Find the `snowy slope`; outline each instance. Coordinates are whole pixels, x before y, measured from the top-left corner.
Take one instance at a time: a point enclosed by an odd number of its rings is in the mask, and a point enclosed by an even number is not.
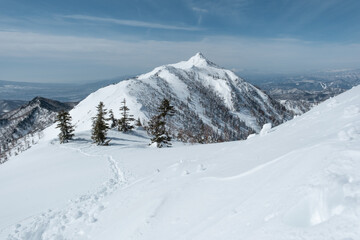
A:
[[[48,139],[0,166],[0,239],[190,239],[194,240],[227,239],[277,239],[282,240],[317,239],[360,239],[360,86],[315,107],[305,114],[275,128],[267,130],[244,141],[216,144],[190,146],[178,144],[169,149],[147,148],[148,139],[140,130],[129,136],[112,130],[109,134],[113,144],[107,147],[96,146],[91,143],[88,129],[78,134],[76,141],[61,146],[52,136],[51,129],[46,133]]]
[[[289,112],[279,103],[273,100],[261,91],[237,76],[231,71],[219,67],[205,58],[202,54],[198,53],[187,61],[161,66],[148,73],[139,76],[101,89],[91,94],[84,100],[77,105],[71,114],[78,131],[91,129],[91,119],[96,113],[96,107],[100,101],[104,101],[105,107],[114,111],[115,117],[119,117],[119,109],[121,102],[125,97],[130,109],[135,118],[147,121],[152,115],[156,114],[156,108],[164,97],[169,98],[177,111],[175,115],[170,122],[175,137],[180,132],[190,141],[197,142],[199,138],[211,137],[211,141],[244,139],[253,132],[258,132],[263,124],[271,122],[274,126],[292,118],[293,114]]]

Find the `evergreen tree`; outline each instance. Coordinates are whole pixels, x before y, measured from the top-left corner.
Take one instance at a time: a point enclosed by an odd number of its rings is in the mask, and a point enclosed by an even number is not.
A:
[[[97,114],[96,116],[91,119],[93,119],[92,130],[92,137],[91,137],[96,144],[99,145],[106,145],[107,143],[106,141],[105,143],[107,130],[109,128],[107,122],[106,124],[106,119],[105,117],[107,113],[103,103],[101,101],[97,107]]]
[[[157,110],[158,111],[158,115],[153,116],[149,122],[148,127],[148,132],[155,137],[151,138],[151,143],[156,143],[157,147],[162,148],[160,147],[167,146],[171,146],[171,138],[169,135],[169,131],[166,126],[167,118],[173,116],[175,113],[174,106],[170,105],[170,101],[168,99],[164,98]]]
[[[61,144],[67,142],[73,138],[74,134],[73,135],[74,129],[74,128],[71,124],[71,119],[72,119],[70,115],[67,111],[60,111],[58,114],[56,120],[54,121],[58,123],[57,124],[56,128],[60,128],[59,139]]]
[[[111,121],[110,129],[111,128],[113,128],[117,126],[118,125],[118,121],[114,116],[112,109],[110,109],[109,114],[109,119],[107,119]]]
[[[126,100],[125,98],[122,102],[122,106],[120,107],[121,117],[118,122],[118,130],[124,132],[130,131],[130,130],[134,128],[134,126],[130,124],[135,120],[133,117],[133,115],[131,115],[128,113],[130,109],[126,106]]]
[[[135,126],[139,127],[143,126],[142,125],[140,118],[138,118],[135,122]]]

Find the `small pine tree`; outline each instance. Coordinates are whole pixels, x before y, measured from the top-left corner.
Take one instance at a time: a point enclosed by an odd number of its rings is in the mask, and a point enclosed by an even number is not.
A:
[[[111,121],[111,123],[110,128],[114,128],[118,125],[118,121],[114,116],[112,109],[110,109],[109,114],[109,119],[107,119]]]
[[[155,137],[151,138],[151,143],[156,143],[157,147],[162,148],[160,147],[167,146],[171,146],[171,137],[169,136],[169,132],[166,126],[167,118],[173,116],[175,113],[174,106],[170,105],[170,101],[169,100],[164,98],[157,110],[158,111],[158,115],[152,117],[150,121],[149,120],[148,129],[149,133]]]
[[[135,126],[139,127],[143,126],[142,125],[140,118],[138,118],[135,122]]]
[[[135,120],[133,117],[133,115],[131,115],[128,113],[130,109],[126,106],[126,100],[125,98],[122,102],[122,107],[121,105],[120,110],[122,117],[119,119],[118,124],[118,130],[124,132],[130,131],[130,130],[134,128],[134,126],[130,124]]]
[[[106,119],[105,117],[107,113],[103,103],[101,101],[97,107],[97,114],[96,116],[91,119],[93,119],[92,130],[92,137],[91,137],[96,144],[99,145],[106,145],[106,141],[105,143],[107,130],[109,128],[107,122],[106,124]]]
[[[58,114],[56,120],[54,121],[58,123],[57,124],[56,128],[60,128],[59,139],[61,144],[67,142],[73,138],[74,134],[73,135],[74,129],[74,128],[71,124],[71,119],[72,119],[70,115],[67,111],[60,111]]]

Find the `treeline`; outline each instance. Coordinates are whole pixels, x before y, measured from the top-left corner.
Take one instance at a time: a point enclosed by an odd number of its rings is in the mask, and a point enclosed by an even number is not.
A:
[[[100,102],[97,107],[97,112],[96,116],[92,118],[91,138],[94,144],[108,146],[111,140],[107,138],[107,131],[110,129],[116,129],[121,132],[130,132],[136,126],[142,126],[140,119],[135,120],[134,116],[130,114],[130,110],[126,103],[126,98],[121,103],[121,105],[119,109],[121,117],[120,119],[116,119],[112,110],[108,112],[103,102]],[[175,112],[174,106],[171,105],[168,99],[164,98],[157,109],[157,114],[155,114],[143,128],[152,136],[150,144],[153,144],[160,148],[166,146],[171,146],[171,137],[169,128],[167,124],[167,119],[173,116]],[[59,137],[60,143],[65,143],[73,139],[74,135],[74,127],[71,123],[71,117],[69,112],[63,111],[58,113],[56,121],[57,123],[56,128],[60,129]]]

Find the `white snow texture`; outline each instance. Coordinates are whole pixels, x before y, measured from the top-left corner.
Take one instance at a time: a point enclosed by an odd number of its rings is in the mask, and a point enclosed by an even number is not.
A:
[[[360,240],[360,87],[356,87],[315,107],[305,114],[274,128],[269,125],[264,126],[264,134],[260,134],[243,141],[204,145],[186,145],[176,142],[173,148],[160,149],[148,147],[148,136],[140,129],[128,135],[110,130],[109,135],[112,139],[110,146],[97,146],[91,143],[89,127],[78,127],[75,140],[66,144],[59,144],[54,129],[49,128],[40,143],[0,166],[0,239],[165,239],[201,240],[220,239],[275,239],[279,240],[322,239]],[[80,104],[73,114],[85,114]],[[81,115],[73,117],[80,120]]]

